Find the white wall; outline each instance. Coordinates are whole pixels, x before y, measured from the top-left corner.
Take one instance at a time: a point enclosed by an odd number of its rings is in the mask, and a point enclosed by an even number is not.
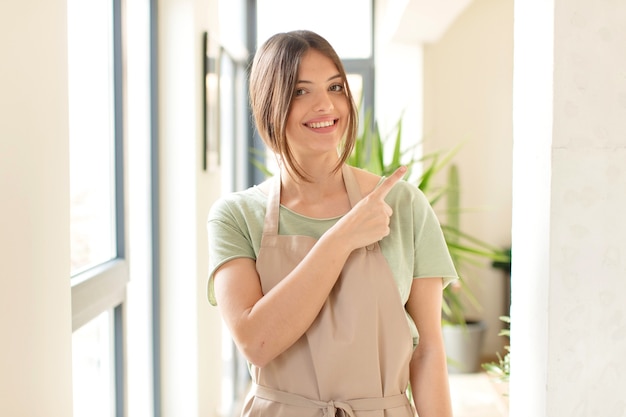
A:
[[[2,203],[0,210],[0,330],[0,415],[14,417],[72,416],[71,355],[71,333],[69,247],[69,156],[67,92],[66,2],[59,0],[34,0],[27,2],[3,2],[0,8],[0,131],[0,192]]]
[[[218,310],[210,308],[206,298],[207,256],[206,216],[213,200],[219,196],[220,183],[219,174],[202,172],[202,60],[202,32],[210,28],[212,35],[218,34],[217,0],[160,0],[158,4],[159,26],[159,103],[160,157],[159,161],[160,191],[161,298],[162,412],[164,417],[193,416],[215,416],[219,407],[221,368],[220,342],[221,326]]]
[[[626,3],[609,0],[549,1],[529,0],[515,4],[515,26],[514,181],[513,244],[516,249],[516,261],[513,265],[512,345],[514,358],[511,379],[511,416],[621,416],[626,414],[624,399],[626,371],[623,355],[626,350],[626,308],[622,300],[626,289],[626,253],[624,212],[626,183],[626,78],[623,73],[626,66]]]
[[[403,142],[403,148],[407,149],[412,145],[419,144],[422,140],[423,114],[423,49],[421,44],[412,44],[396,40],[393,35],[398,23],[397,16],[403,10],[399,4],[387,1],[375,1],[375,47],[376,53],[375,72],[376,82],[375,86],[376,118],[382,135],[394,134],[395,127],[402,116]],[[385,153],[390,154],[393,149],[389,149]]]
[[[436,43],[424,45],[424,153],[451,150],[462,143],[462,148],[454,159],[459,169],[461,192],[461,205],[465,210],[461,215],[461,230],[503,249],[511,245],[512,119],[513,34],[513,0],[474,0]],[[469,312],[472,318],[483,318],[489,327],[482,354],[488,356],[500,351],[505,340],[497,334],[502,325],[498,317],[506,313],[505,292],[507,276],[501,271],[491,268],[488,261],[483,268],[469,268],[463,271],[482,308]],[[443,173],[438,181],[446,181]]]

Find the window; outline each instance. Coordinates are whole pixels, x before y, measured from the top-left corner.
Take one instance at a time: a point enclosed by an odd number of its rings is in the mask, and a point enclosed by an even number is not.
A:
[[[74,416],[85,416],[104,417],[114,415],[113,410],[115,394],[113,390],[114,371],[113,342],[113,316],[111,311],[105,311],[74,332],[72,347],[73,352]]]
[[[72,297],[74,401],[75,417],[90,416],[122,416],[124,408],[123,333],[125,287],[128,280],[128,269],[125,259],[125,227],[122,119],[121,22],[121,0],[68,0],[68,52],[70,159],[70,205]]]
[[[246,180],[248,175],[247,164],[243,164],[239,161],[246,161],[249,148],[244,140],[245,121],[250,119],[246,117],[246,98],[245,93],[246,73],[246,61],[235,57],[225,49],[221,49],[219,62],[220,70],[220,131],[222,147],[221,151],[222,169],[232,175],[222,175],[222,189],[227,192],[247,188]],[[228,331],[224,326],[222,337],[223,382],[222,401],[224,415],[233,415],[237,413],[238,402],[247,391],[249,379],[246,363],[237,352]]]
[[[68,0],[68,36],[70,127],[71,256],[71,275],[77,275],[81,272],[115,257],[115,241],[114,134],[114,79],[113,56],[113,18],[110,0],[101,0],[94,2]]]

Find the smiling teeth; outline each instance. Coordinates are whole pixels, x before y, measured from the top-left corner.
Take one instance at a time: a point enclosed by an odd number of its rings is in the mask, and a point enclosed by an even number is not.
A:
[[[312,128],[321,128],[328,127],[334,125],[334,121],[327,121],[323,122],[311,123],[308,125]]]

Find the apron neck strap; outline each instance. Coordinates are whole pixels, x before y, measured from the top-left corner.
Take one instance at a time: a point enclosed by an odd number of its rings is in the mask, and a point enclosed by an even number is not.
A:
[[[265,220],[263,230],[263,235],[278,235],[278,228],[280,204],[281,180],[280,170],[277,175],[275,175],[269,188],[269,194],[266,209]]]
[[[360,190],[352,169],[349,165],[345,164],[342,167],[342,173],[345,185],[348,195],[350,201],[351,207],[354,207],[363,197]]]
[[[280,172],[273,178],[269,192],[263,231],[263,235],[278,235],[278,230],[280,204],[281,184],[281,177]],[[358,184],[350,166],[345,163],[342,167],[342,175],[351,206],[352,208],[363,198]]]

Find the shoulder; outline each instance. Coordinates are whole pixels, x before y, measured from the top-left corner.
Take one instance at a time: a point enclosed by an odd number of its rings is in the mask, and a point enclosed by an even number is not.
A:
[[[391,190],[388,195],[389,202],[398,201],[405,203],[410,202],[414,204],[425,205],[429,205],[428,199],[422,191],[414,184],[405,180],[402,180],[397,183]]]
[[[397,218],[404,222],[409,221],[416,225],[421,225],[429,218],[434,217],[434,212],[427,198],[422,191],[415,185],[409,182],[403,180],[398,182],[391,190],[387,196],[386,201],[392,209]]]
[[[208,218],[209,222],[214,221],[224,221],[230,218],[238,218],[254,212],[264,211],[267,197],[258,186],[254,186],[245,190],[231,193],[224,195],[213,203],[210,209]]]

